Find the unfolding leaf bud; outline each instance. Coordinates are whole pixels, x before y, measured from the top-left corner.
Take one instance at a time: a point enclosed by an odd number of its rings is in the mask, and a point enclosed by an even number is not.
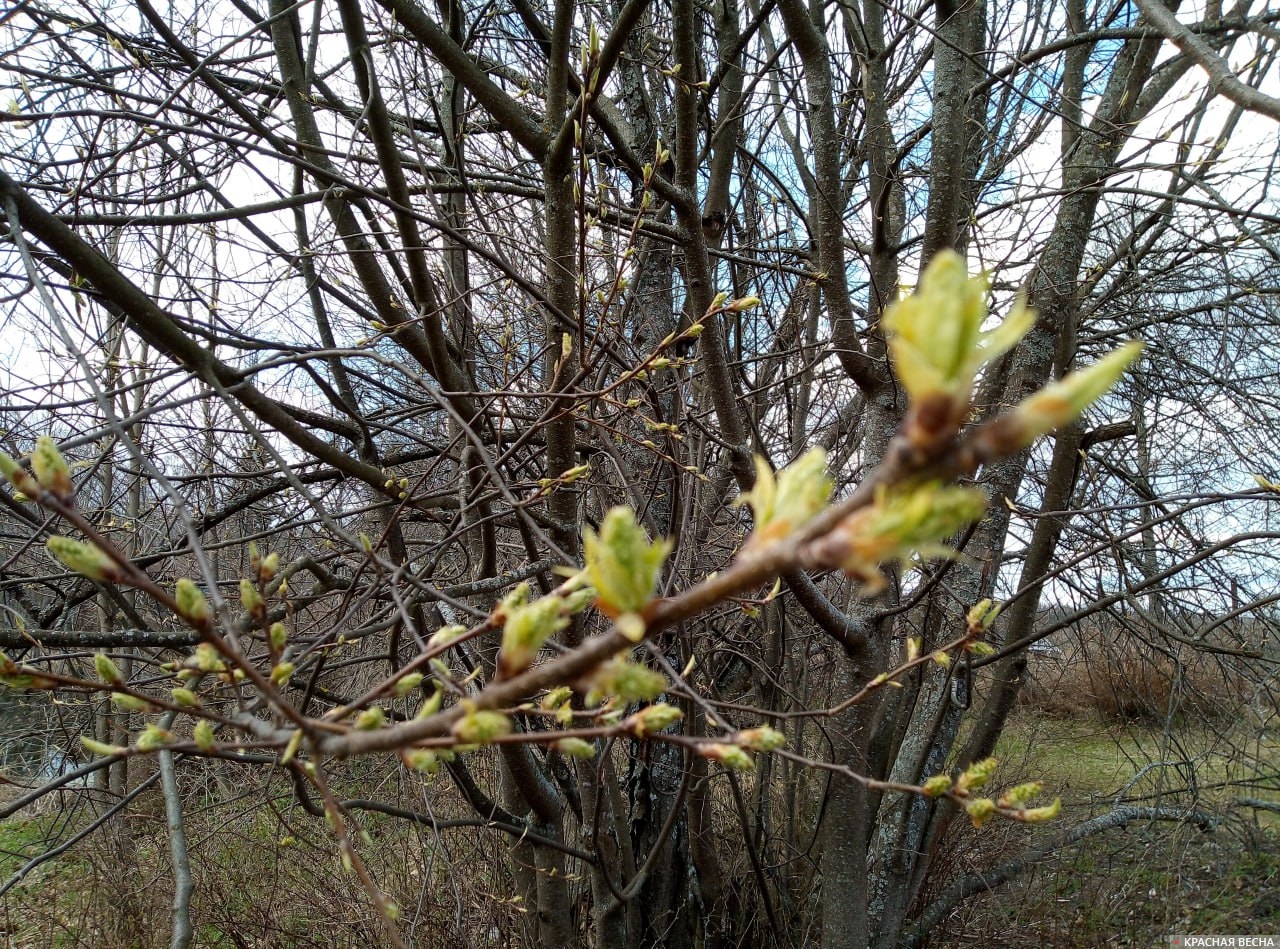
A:
[[[596,749],[593,743],[576,737],[566,737],[555,742],[554,747],[563,754],[571,757],[587,759],[595,758]]]
[[[960,776],[955,783],[957,791],[966,792],[978,789],[986,785],[990,780],[997,766],[997,760],[993,757],[988,757],[971,765]]]
[[[665,703],[659,703],[645,707],[631,716],[624,722],[623,726],[634,735],[641,738],[657,733],[674,724],[683,718],[683,713],[677,708]]]
[[[646,625],[644,619],[639,613],[628,612],[622,614],[615,619],[615,627],[627,640],[633,643],[638,643],[643,640],[646,632]]]
[[[280,766],[288,765],[296,756],[301,744],[304,734],[302,729],[297,729],[293,733],[280,758]]]
[[[432,695],[426,699],[414,717],[419,719],[426,718],[437,713],[441,709],[443,698],[443,690],[437,686]]]
[[[1057,798],[1049,805],[1037,808],[1025,809],[1018,812],[1016,816],[1018,820],[1028,823],[1037,823],[1044,822],[1054,819],[1060,814],[1062,806],[1061,798]]]
[[[180,578],[177,582],[175,588],[175,599],[178,611],[182,618],[193,626],[202,627],[207,625],[211,618],[211,611],[207,600],[202,591],[188,578]]]
[[[451,729],[453,735],[458,741],[468,744],[485,744],[512,731],[512,723],[508,717],[497,711],[473,709],[456,722]]]
[[[154,711],[154,705],[142,698],[125,693],[116,692],[111,695],[111,702],[123,711],[145,713]]]
[[[254,619],[259,621],[266,616],[266,603],[253,582],[248,579],[241,579],[240,584],[240,595],[242,606]]]
[[[566,704],[572,696],[573,690],[567,686],[559,686],[549,691],[542,699],[540,705],[545,710],[555,710]]]
[[[513,676],[528,667],[546,640],[569,624],[569,617],[562,615],[564,601],[559,597],[551,595],[512,609],[506,615],[498,664],[500,674],[504,677]]]
[[[950,790],[952,783],[951,779],[948,775],[942,774],[932,776],[926,780],[922,786],[922,790],[925,795],[929,797],[938,797]]]
[[[263,557],[258,569],[258,576],[259,582],[265,585],[275,578],[279,570],[280,560],[279,553],[272,552]]]
[[[587,704],[593,706],[610,697],[615,697],[624,703],[650,701],[663,693],[669,685],[666,678],[657,672],[623,657],[614,657],[601,665],[589,678],[589,689],[586,699]]]
[[[1043,784],[1039,782],[1028,782],[1015,786],[1004,793],[999,800],[999,807],[1007,809],[1021,807],[1043,792]]]
[[[984,632],[989,629],[998,617],[1003,605],[996,603],[989,598],[985,598],[973,606],[967,613],[966,622],[970,630],[977,632]]]
[[[279,663],[273,667],[270,676],[270,681],[278,687],[284,687],[288,682],[295,670],[295,663],[285,661]]]
[[[409,769],[431,775],[435,775],[439,770],[440,763],[438,754],[433,750],[415,748],[401,750],[401,759]]]
[[[734,738],[735,742],[741,746],[750,750],[760,752],[769,752],[785,747],[786,739],[782,733],[768,726],[761,726],[756,728],[739,731]]]
[[[281,652],[287,643],[288,631],[284,623],[277,621],[271,625],[268,635],[270,647],[275,653]]]
[[[467,627],[460,625],[448,625],[437,630],[428,640],[428,648],[433,649],[441,648],[457,640],[467,632]]]
[[[731,770],[754,770],[754,762],[749,754],[737,745],[718,743],[707,743],[699,746],[698,751],[703,757],[719,762]]]
[[[754,530],[749,544],[753,546],[787,536],[804,525],[826,506],[834,484],[827,473],[827,454],[821,447],[815,447],[793,462],[776,477],[767,461],[758,455],[755,459],[756,480],[752,490],[741,495],[735,503],[750,505],[753,514]]]
[[[179,687],[171,690],[171,695],[174,703],[180,706],[188,708],[193,708],[199,706],[199,701],[196,693],[189,689]]]
[[[407,695],[415,689],[419,687],[424,678],[424,674],[419,672],[413,672],[402,676],[396,681],[391,691],[395,697],[403,697]]]
[[[73,488],[69,468],[53,439],[48,436],[41,436],[37,441],[31,456],[32,469],[38,484],[63,501],[69,501],[73,496]]]
[[[573,615],[585,610],[597,598],[597,593],[594,588],[587,586],[569,593],[563,600],[563,610],[566,614]]]
[[[123,674],[111,658],[103,653],[97,653],[94,658],[95,671],[98,677],[109,684],[118,685],[124,682]]]
[[[1002,424],[1013,424],[1017,431],[1017,438],[1021,445],[1026,445],[1038,438],[1072,421],[1114,385],[1124,372],[1139,356],[1143,348],[1143,343],[1134,341],[1125,345],[1088,367],[1073,372],[1029,397],[1015,409]]]
[[[225,671],[226,666],[216,648],[211,643],[200,643],[196,647],[189,661],[190,665],[204,673],[219,673]]]
[[[0,450],[0,473],[20,492],[28,496],[33,496],[39,492],[38,482],[8,454]]]
[[[850,514],[832,531],[812,544],[811,550],[818,562],[840,566],[851,576],[862,580],[869,591],[882,588],[884,581],[878,569],[882,563],[909,562],[914,555],[947,556],[952,553],[941,542],[967,525],[981,518],[986,508],[987,496],[978,488],[925,484],[892,491],[885,489],[878,492],[873,503]]]
[[[195,726],[193,730],[193,740],[195,744],[201,751],[208,752],[213,751],[215,740],[214,728],[211,722],[206,719],[201,719]]]
[[[897,375],[914,404],[933,397],[947,399],[962,412],[969,400],[974,377],[981,367],[1011,349],[1034,323],[1034,314],[1020,301],[1011,315],[996,328],[984,333],[981,328],[987,317],[988,282],[984,276],[969,277],[963,257],[949,249],[936,254],[923,273],[916,293],[889,305],[882,321],[889,337],[889,347]],[[956,412],[950,412],[953,421],[959,420]]]
[[[102,582],[118,582],[122,577],[122,572],[116,563],[100,548],[93,544],[78,541],[62,536],[53,536],[47,540],[46,547],[52,556],[66,568],[89,579]]]
[[[965,803],[965,808],[975,828],[981,828],[996,812],[996,803],[989,798],[976,798]]]
[[[92,754],[105,757],[124,753],[128,750],[121,746],[104,743],[85,736],[81,736],[80,741],[83,747]]]
[[[380,706],[373,706],[362,711],[357,717],[354,724],[357,730],[366,731],[376,730],[385,726],[387,721],[385,712]]]
[[[135,746],[139,751],[148,752],[155,751],[169,744],[173,739],[172,733],[156,725],[152,724],[146,726],[135,742]]]
[[[728,312],[744,312],[758,307],[762,302],[759,297],[751,296],[746,296],[734,300],[728,304],[725,308]]]
[[[625,507],[615,507],[606,514],[598,535],[588,527],[583,533],[583,544],[586,569],[592,584],[596,588],[600,610],[613,618],[628,612],[640,613],[652,597],[663,564],[672,549],[670,540],[652,541],[636,521],[634,512]]]

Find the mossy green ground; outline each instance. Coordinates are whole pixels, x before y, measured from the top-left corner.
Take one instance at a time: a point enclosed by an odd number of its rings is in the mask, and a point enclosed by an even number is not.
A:
[[[1111,830],[1054,854],[1002,888],[964,903],[934,934],[933,946],[1150,946],[1169,933],[1280,933],[1280,814],[1230,804],[1243,797],[1280,802],[1280,739],[1214,725],[1183,726],[1167,735],[1158,727],[1046,716],[1021,710],[997,747],[999,784],[1036,779],[1064,800],[1060,819],[1039,828],[994,821],[979,832],[966,831],[946,859],[947,868],[965,874],[1011,857],[1113,807],[1119,793],[1136,805],[1209,810],[1220,819],[1212,833],[1167,822]],[[196,865],[195,914],[198,946],[344,947],[381,944],[380,931],[363,895],[341,868],[322,825],[299,814],[282,785],[190,804],[188,830]],[[99,834],[34,870],[0,901],[0,932],[7,948],[147,946],[166,944],[170,887],[167,846],[157,800],[142,799],[131,814],[127,860],[109,836]],[[502,852],[482,832],[432,845],[404,823],[365,815],[372,842],[366,850],[393,897],[410,908],[421,893],[430,894],[421,918],[445,924],[452,935],[434,938],[437,945],[489,944],[495,930],[508,931],[520,908],[509,906],[510,882],[502,875]],[[0,882],[89,819],[87,810],[54,810],[0,821]],[[1269,780],[1239,783],[1251,774],[1270,775]]]
[[[1119,724],[1087,718],[1066,719],[1023,713],[1011,724],[996,750],[1004,780],[1038,779],[1063,798],[1064,812],[1056,822],[1030,831],[1006,824],[991,834],[972,834],[956,856],[967,871],[1017,855],[1033,844],[1053,841],[1069,827],[1110,810],[1116,803],[1213,813],[1219,820],[1211,832],[1171,822],[1139,823],[1104,832],[1061,850],[1001,888],[962,905],[935,935],[934,946],[1151,946],[1173,933],[1280,933],[1280,814],[1240,804],[1241,797],[1280,803],[1280,739],[1210,723],[1182,726],[1171,733],[1148,724]]]

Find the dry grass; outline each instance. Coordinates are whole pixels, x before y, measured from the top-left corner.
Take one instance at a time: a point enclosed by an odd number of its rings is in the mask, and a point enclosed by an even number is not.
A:
[[[1029,666],[1030,678],[1022,693],[1024,703],[1039,711],[1066,716],[1095,715],[1114,721],[1160,722],[1251,719],[1258,728],[1272,727],[1280,713],[1275,666],[1240,655],[1216,650],[1242,651],[1239,643],[1219,640],[1199,648],[1155,634],[1140,623],[1119,624],[1088,622],[1055,638],[1052,653],[1032,653]]]

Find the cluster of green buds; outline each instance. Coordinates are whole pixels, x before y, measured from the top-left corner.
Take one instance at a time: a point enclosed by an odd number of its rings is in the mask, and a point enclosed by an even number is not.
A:
[[[759,727],[737,731],[724,742],[706,742],[698,745],[698,752],[702,757],[719,762],[725,767],[731,770],[754,770],[755,764],[751,753],[767,753],[786,747],[786,738],[782,733],[768,726]]]
[[[664,563],[673,546],[670,540],[652,541],[645,530],[636,522],[634,511],[625,507],[615,507],[608,512],[601,524],[599,535],[589,528],[584,530],[583,545],[586,574],[596,593],[596,604],[603,613],[616,621],[620,631],[633,641],[639,641],[644,635],[643,611],[652,598]]]
[[[249,548],[250,566],[256,576],[258,584],[264,586],[274,580],[279,571],[280,557],[277,552],[270,552],[266,556],[261,555],[256,543],[250,541]]]
[[[952,552],[942,542],[961,529],[981,518],[987,507],[987,498],[980,489],[940,485],[935,483],[895,489],[880,488],[871,504],[857,510],[841,521],[833,530],[810,545],[809,553],[817,564],[838,567],[863,583],[864,592],[873,593],[883,588],[885,580],[880,570],[882,564],[910,563],[915,556],[950,556]]]
[[[988,757],[972,764],[953,781],[947,774],[936,775],[926,780],[919,790],[926,796],[933,798],[947,796],[963,806],[975,828],[979,828],[993,817],[999,815],[1024,823],[1042,823],[1057,817],[1061,810],[1061,799],[1056,797],[1050,805],[1032,808],[1025,806],[1033,799],[1043,793],[1045,787],[1039,782],[1027,782],[1012,787],[996,800],[989,797],[974,796],[974,792],[986,786],[991,780],[997,766],[996,758]]]

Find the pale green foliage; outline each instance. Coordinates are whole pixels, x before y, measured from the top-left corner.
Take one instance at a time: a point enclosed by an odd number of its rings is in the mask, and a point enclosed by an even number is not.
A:
[[[565,737],[557,741],[554,747],[561,752],[571,757],[590,759],[595,757],[596,749],[593,743],[574,737]]]
[[[419,672],[413,672],[405,675],[397,679],[392,689],[392,693],[397,697],[404,697],[419,686],[424,678],[424,674]]]
[[[961,792],[966,792],[984,787],[990,780],[997,766],[997,760],[991,756],[973,764],[960,775],[956,782],[956,791]]]
[[[1043,784],[1039,782],[1028,782],[1015,786],[1004,793],[999,800],[999,806],[1003,808],[1014,808],[1021,807],[1044,791]]]
[[[120,746],[100,742],[87,736],[81,735],[80,740],[83,747],[92,754],[105,757],[120,754],[128,750]]]
[[[291,662],[286,661],[277,664],[273,668],[270,675],[271,682],[278,687],[284,687],[292,676],[295,670],[295,664]]]
[[[975,828],[981,828],[996,812],[996,803],[989,798],[977,798],[965,802],[965,808]]]
[[[113,704],[117,707],[125,711],[145,713],[155,710],[153,705],[144,699],[125,693],[113,692],[110,697]]]
[[[109,684],[118,685],[124,682],[123,675],[117,665],[105,654],[99,653],[94,656],[95,671],[98,677]]]
[[[677,708],[665,703],[658,703],[642,709],[631,716],[624,723],[624,727],[637,737],[644,737],[660,731],[672,725],[683,718],[683,713]]]
[[[730,770],[754,770],[754,762],[749,754],[737,745],[722,743],[708,743],[699,746],[699,753],[708,759],[718,761]]]
[[[448,625],[437,630],[428,640],[428,647],[434,649],[446,646],[457,640],[467,632],[467,627],[459,625]]]
[[[157,725],[148,724],[135,741],[135,747],[142,752],[148,752],[155,751],[169,744],[173,739],[173,735]]]
[[[193,741],[200,750],[207,752],[212,750],[214,746],[214,728],[211,722],[206,719],[201,719],[195,726],[193,732]]]
[[[1060,814],[1062,805],[1060,798],[1055,798],[1051,804],[1046,806],[1022,810],[1017,813],[1017,819],[1029,823],[1040,823],[1054,819]]]
[[[248,579],[240,579],[240,596],[242,605],[246,611],[256,618],[265,615],[266,604],[254,583]]]
[[[931,777],[925,781],[922,787],[923,792],[926,796],[933,797],[938,797],[950,790],[952,786],[952,780],[949,775],[939,774]]]

